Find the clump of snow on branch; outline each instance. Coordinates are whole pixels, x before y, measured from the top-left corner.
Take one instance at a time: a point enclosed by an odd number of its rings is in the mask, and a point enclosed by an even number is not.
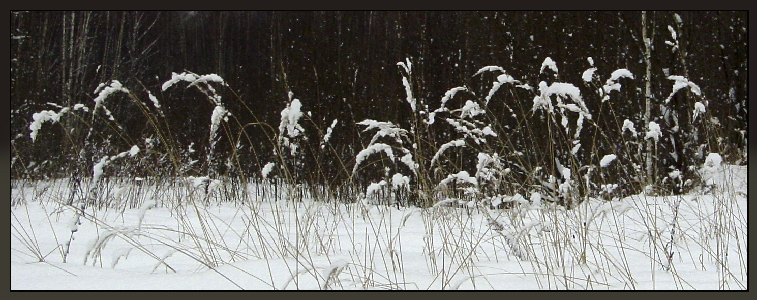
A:
[[[197,85],[199,83],[203,83],[214,82],[222,84],[222,85],[226,83],[224,81],[219,75],[215,74],[208,74],[197,77],[197,79],[192,82],[189,86]]]
[[[516,83],[517,81],[511,76],[507,74],[502,74],[497,77],[498,83],[503,84],[512,83]]]
[[[490,154],[486,153],[479,153],[477,157],[478,161],[476,168],[476,172],[475,177],[483,181],[489,181],[494,180],[496,175],[498,175],[501,168],[501,164],[499,156],[497,153]],[[505,170],[506,173],[509,170]]]
[[[618,69],[613,72],[603,87],[604,96],[602,100],[603,102],[610,99],[609,93],[613,91],[619,91],[622,86],[618,81],[621,78],[625,78],[634,79],[633,74],[629,70],[625,69]]]
[[[622,132],[628,131],[634,136],[638,135],[637,134],[637,132],[632,121],[625,119],[622,128]]]
[[[333,130],[337,124],[338,123],[338,119],[334,119],[332,122],[332,124],[328,127],[326,132],[320,145],[321,148],[323,149],[328,142],[331,137]]]
[[[406,92],[406,100],[411,107],[411,109],[414,113],[416,110],[416,100],[413,95],[412,91],[412,87],[409,81],[409,77],[412,76],[412,64],[408,58],[406,62],[398,62],[397,65],[402,67],[406,73],[402,75],[403,77],[403,84],[405,88]]]
[[[481,74],[485,72],[500,71],[498,72],[506,73],[503,68],[502,68],[498,66],[486,66],[481,68],[473,75],[474,77]]]
[[[481,74],[485,72],[497,72],[504,73],[497,76],[497,80],[492,83],[492,87],[485,98],[484,102],[484,106],[487,106],[492,97],[498,90],[502,85],[507,84],[518,84],[514,86],[529,90],[533,89],[527,84],[521,84],[521,82],[515,79],[505,71],[502,67],[496,66],[487,66],[478,70],[473,76],[474,77]]]
[[[86,112],[90,111],[89,110],[89,108],[83,104],[75,104],[73,108],[75,110],[82,110]]]
[[[441,106],[444,107],[446,103],[447,102],[451,99],[459,92],[463,91],[467,91],[469,90],[465,87],[456,87],[447,91],[441,100]]]
[[[304,128],[299,123],[300,118],[304,115],[301,109],[302,105],[300,101],[293,97],[293,93],[289,92],[290,103],[281,112],[281,121],[279,127],[279,143],[284,146],[289,148],[292,155],[293,155],[297,152],[298,144],[291,141],[299,137],[306,138],[304,135]]]
[[[675,30],[674,30],[672,26],[668,25],[667,27],[671,34],[671,37],[674,39],[672,40],[677,40],[677,34]]]
[[[573,188],[573,180],[571,177],[572,174],[571,169],[564,167],[558,162],[557,166],[558,168],[558,172],[562,175],[563,179],[562,183],[558,185],[558,192],[563,195],[568,195]]]
[[[199,78],[196,74],[184,72],[179,74],[179,73],[172,72],[172,74],[171,79],[165,82],[162,86],[162,91],[165,91],[172,86],[180,81],[185,81],[191,83],[195,81]]]
[[[549,85],[543,80],[539,85],[540,95],[534,96],[532,111],[543,109],[550,113],[554,113],[555,110],[552,104],[551,96],[556,96],[556,104],[562,117],[561,124],[565,129],[568,134],[568,119],[565,114],[565,110],[578,113],[578,118],[576,121],[576,127],[574,135],[577,140],[583,128],[583,123],[585,119],[591,119],[592,116],[581,96],[580,91],[576,86],[568,83],[556,82]],[[562,99],[570,99],[575,103],[565,103]],[[577,151],[577,147],[573,150]]]
[[[93,114],[96,113],[98,108],[102,108],[105,112],[109,119],[109,120],[113,121],[115,120],[112,114],[104,105],[104,101],[111,95],[119,91],[125,93],[129,94],[131,92],[123,86],[120,82],[116,80],[112,80],[109,85],[101,84],[98,87],[95,92],[98,96],[94,100],[95,106],[93,110]]]
[[[702,166],[699,171],[701,175],[702,179],[706,185],[712,185],[716,184],[716,178],[717,173],[722,172],[722,164],[723,160],[721,155],[717,153],[709,153],[705,160],[704,164]]]
[[[557,95],[563,98],[570,98],[582,107],[580,108],[588,113],[588,112],[585,106],[582,99],[579,88],[571,84],[567,83],[556,82],[551,84],[548,91],[548,96]]]
[[[600,161],[600,165],[601,167],[605,167],[609,166],[609,164],[613,162],[617,157],[615,154],[608,154],[610,155],[605,155]]]
[[[540,94],[533,98],[533,102],[532,111],[537,111],[535,110],[543,109],[550,113],[554,111],[551,101],[547,94],[548,90],[548,86],[546,82],[543,81],[539,83],[539,88]]]
[[[135,156],[139,153],[140,149],[138,146],[134,145],[128,152],[131,157]]]
[[[693,116],[693,121],[695,121],[700,114],[702,114],[706,112],[705,105],[701,102],[697,101],[694,105]]]
[[[407,130],[401,128],[394,124],[390,122],[381,122],[370,119],[369,118],[356,124],[367,126],[362,132],[366,132],[374,129],[378,129],[377,133],[373,137],[369,144],[375,143],[379,138],[384,137],[392,137],[398,144],[402,144],[402,140],[401,137],[407,135]]]
[[[540,94],[533,99],[534,106],[533,104],[532,110],[544,109],[552,113],[554,109],[550,97],[554,95],[558,95],[557,102],[558,106],[578,113],[591,120],[591,116],[582,98],[578,87],[568,83],[557,82],[550,85],[543,81],[539,83]],[[571,105],[567,105],[563,103],[562,99],[571,99],[579,106]]]
[[[497,135],[489,126],[480,121],[474,120],[474,117],[485,114],[487,112],[476,102],[468,99],[462,108],[449,111],[452,113],[460,113],[459,116],[452,115],[453,118],[445,118],[445,121],[449,124],[453,126],[456,131],[464,134],[465,138],[471,138],[476,144],[481,144],[486,142],[486,136],[491,136],[496,137]],[[442,106],[443,110],[447,110],[447,107]],[[437,110],[437,112],[441,111],[441,108]]]
[[[195,86],[202,91],[217,105],[221,105],[221,97],[217,94],[215,89],[209,84],[212,82],[219,83],[223,85],[226,85],[225,81],[217,74],[208,74],[199,76],[195,74],[186,72],[180,73],[172,72],[172,77],[162,85],[162,90],[164,91],[175,84],[181,81],[189,82],[187,88]],[[200,83],[204,83],[203,87],[198,86]]]
[[[634,79],[634,77],[632,73],[627,69],[618,69],[612,72],[610,77],[607,82],[614,82],[620,79],[621,78],[625,78]]]
[[[101,177],[104,171],[104,167],[109,163],[118,159],[123,158],[127,156],[134,157],[139,153],[140,149],[138,146],[134,145],[127,151],[122,152],[116,155],[110,156],[103,156],[93,167],[93,182],[97,182]]]
[[[367,187],[366,192],[366,197],[368,197],[376,195],[381,191],[382,187],[386,186],[386,184],[387,184],[385,180],[382,180],[378,183],[372,183]]]
[[[506,73],[502,74],[497,77],[497,81],[493,82],[493,85],[485,99],[485,105],[488,105],[489,102],[493,96],[499,89],[502,85],[520,83],[520,82],[516,80],[511,76]],[[503,69],[502,72],[504,72]]]
[[[95,92],[99,94],[94,100],[95,104],[95,110],[100,107],[105,99],[112,94],[116,92],[123,92],[128,94],[129,90],[122,86],[120,82],[116,80],[112,80],[110,85],[104,86],[102,83]]]
[[[275,166],[275,164],[271,162],[269,162],[262,168],[261,173],[263,179],[267,179]]]
[[[444,152],[448,149],[452,147],[464,147],[465,143],[464,139],[457,139],[459,140],[454,140],[446,143],[440,146],[440,147],[436,153],[433,157],[430,164],[433,165],[443,153]]]
[[[109,161],[113,161],[117,159],[126,157],[127,155],[131,157],[132,157],[136,156],[139,152],[140,150],[138,146],[135,145],[131,147],[129,151],[125,151],[120,153],[117,155],[110,156]]]
[[[557,74],[558,73],[558,69],[556,63],[549,57],[547,57],[543,62],[540,69],[540,73],[543,73],[546,68],[550,69],[555,73]]]
[[[676,32],[672,26],[668,25],[667,27],[670,33],[673,40],[674,41],[667,41],[666,39],[665,44],[670,46],[672,47],[671,50],[672,52],[676,52],[678,50],[679,46],[679,45]]]
[[[473,185],[476,186],[478,185],[477,180],[475,177],[470,176],[468,172],[466,171],[460,171],[459,173],[447,175],[449,176],[443,180],[439,183],[439,186],[447,186],[453,182],[464,183],[468,183]]]
[[[373,154],[384,152],[390,159],[394,160],[394,154],[392,150],[391,146],[383,143],[377,143],[371,145],[360,151],[356,157],[356,162],[352,172],[354,175],[358,169],[360,164],[368,157]]]
[[[441,100],[441,107],[429,113],[429,119],[425,122],[429,125],[433,124],[435,120],[435,115],[438,113],[448,111],[446,104],[449,100],[453,98],[458,92],[465,91],[470,91],[465,87],[456,87],[447,91]]]
[[[153,104],[155,108],[160,109],[161,107],[161,106],[158,100],[153,94],[148,91],[148,96],[151,101]]]
[[[38,132],[41,128],[44,122],[50,122],[57,123],[60,119],[61,115],[69,110],[66,107],[57,113],[53,111],[49,110],[44,110],[40,112],[33,114],[33,122],[29,126],[30,131],[31,129],[30,137],[32,141],[36,141],[36,139]]]
[[[29,126],[30,132],[31,130],[30,137],[34,143],[36,140],[38,132],[41,128],[43,123],[48,122],[57,123],[63,115],[71,110],[69,107],[62,107],[60,111],[56,112],[49,110],[44,110],[38,113],[34,113],[32,117],[33,121]],[[73,106],[73,110],[82,110],[86,112],[89,111],[88,107],[83,104],[76,104]],[[48,103],[57,107],[61,107],[59,105],[52,103]]]
[[[483,128],[478,128],[477,124],[461,119],[454,119],[448,118],[444,120],[454,127],[457,132],[461,132],[467,137],[471,138],[475,142],[478,144],[482,144],[486,142],[485,136],[490,136],[495,137],[498,135],[488,125]]]
[[[392,189],[393,190],[397,191],[404,190],[409,190],[410,178],[400,173],[395,173],[392,177],[391,181]]]
[[[215,144],[215,137],[217,136],[217,132],[220,125],[221,121],[227,121],[230,114],[223,106],[219,105],[215,107],[215,108],[212,114],[211,119],[210,135],[209,140],[210,138],[211,149]]]
[[[98,163],[93,166],[93,182],[97,182],[102,175],[104,166],[106,165],[109,160],[109,156],[105,156],[101,158],[101,159]]]
[[[660,126],[655,122],[650,122],[648,125],[648,131],[646,132],[645,139],[649,139],[651,138],[655,140],[655,142],[658,142],[660,137],[662,136],[662,132]]]
[[[153,105],[158,111],[160,115],[164,116],[164,115],[161,109],[161,106],[157,98],[153,94],[148,91],[148,97],[151,101],[153,104]]]
[[[682,76],[672,75],[667,78],[674,81],[673,89],[670,95],[665,99],[665,103],[667,104],[678,91],[684,88],[690,88],[691,92],[698,96],[701,96],[701,90],[698,85],[694,83],[689,81],[686,77]]]
[[[592,67],[584,71],[584,72],[582,75],[582,79],[586,82],[591,82],[593,79],[594,73],[596,72],[597,68]]]
[[[484,114],[485,112],[476,102],[469,100],[467,100],[464,106],[461,108],[459,110],[461,114],[460,118],[473,117],[477,116],[478,115]]]
[[[401,162],[407,166],[414,173],[416,173],[417,169],[419,166],[414,160],[412,154],[407,150],[403,148],[403,150],[405,154],[400,158],[400,162]]]

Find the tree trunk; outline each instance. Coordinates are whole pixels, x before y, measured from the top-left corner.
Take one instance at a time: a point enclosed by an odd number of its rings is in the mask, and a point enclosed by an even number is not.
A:
[[[644,59],[646,67],[645,78],[645,101],[644,122],[645,126],[649,125],[651,121],[652,94],[651,89],[651,72],[652,68],[651,61],[651,48],[654,35],[654,28],[650,37],[648,37],[647,26],[647,11],[642,11],[642,38],[645,46]],[[653,185],[655,182],[655,176],[653,168],[653,143],[651,139],[646,139],[646,150],[645,163],[646,169],[645,180],[647,185]]]

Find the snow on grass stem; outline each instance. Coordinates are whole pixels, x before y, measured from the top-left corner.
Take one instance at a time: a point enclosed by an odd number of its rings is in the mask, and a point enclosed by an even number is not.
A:
[[[650,139],[650,138],[655,140],[655,142],[659,142],[660,137],[662,136],[662,132],[660,127],[657,123],[652,121],[648,125],[648,131],[646,132],[645,139]]]
[[[430,165],[434,165],[434,164],[445,151],[451,147],[464,147],[466,142],[462,139],[457,139],[459,140],[454,140],[446,143],[440,146],[439,149],[433,157],[430,163]]]
[[[699,86],[694,83],[689,81],[686,77],[682,76],[674,75],[666,77],[670,80],[674,81],[673,87],[671,92],[669,96],[663,101],[666,105],[678,91],[685,88],[689,88],[691,92],[698,96],[701,96],[701,90]]]
[[[268,179],[270,174],[275,166],[275,163],[269,162],[262,168],[261,173],[263,179]]]
[[[130,91],[124,87],[120,82],[116,80],[112,80],[110,84],[105,86],[101,89],[98,88],[99,92],[97,97],[94,99],[95,105],[93,112],[103,105],[103,102],[111,95],[117,92],[130,93]]]
[[[356,173],[361,163],[368,157],[374,154],[378,153],[383,152],[394,162],[394,154],[392,150],[391,146],[383,143],[376,143],[369,146],[362,150],[357,154],[356,159],[355,165],[352,171],[353,176]]]
[[[405,62],[398,62],[397,65],[402,67],[406,73],[402,74],[403,78],[402,81],[405,88],[406,96],[406,101],[410,106],[413,113],[415,113],[417,109],[416,108],[416,100],[413,94],[412,86],[409,80],[412,76],[412,64],[408,57]]]
[[[617,156],[613,154],[608,154],[610,155],[605,155],[600,161],[600,166],[602,167],[606,167],[617,158]]]
[[[326,132],[320,145],[321,149],[324,149],[326,144],[327,144],[331,137],[333,130],[337,124],[338,123],[338,119],[334,119],[332,122],[332,124],[328,127]]]
[[[227,121],[230,114],[223,106],[219,105],[215,107],[211,116],[210,134],[210,138],[211,152],[214,147],[215,143],[215,138],[217,134],[218,129],[220,125],[221,121]]]
[[[543,62],[540,69],[540,73],[544,73],[545,68],[546,69],[549,69],[553,71],[556,74],[558,74],[558,69],[556,63],[549,57],[547,57]]]
[[[61,116],[65,111],[63,110],[57,113],[53,111],[46,110],[33,114],[33,122],[29,126],[30,131],[31,129],[30,137],[34,143],[36,140],[38,132],[41,128],[44,122],[51,122],[55,123],[58,122]]]

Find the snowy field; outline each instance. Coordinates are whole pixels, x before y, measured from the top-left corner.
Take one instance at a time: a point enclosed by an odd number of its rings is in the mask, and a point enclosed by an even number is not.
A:
[[[13,182],[11,216],[11,290],[185,290],[362,289],[457,290],[480,289],[511,290],[572,289],[743,290],[747,288],[747,166],[713,166],[704,177],[713,186],[687,195],[663,197],[640,195],[609,201],[590,199],[570,211],[540,202],[537,195],[514,196],[511,200],[520,203],[510,210],[471,206],[455,207],[440,205],[425,209],[375,205],[362,202],[343,204],[311,201],[306,194],[301,201],[287,200],[286,189],[267,187],[248,185],[248,201],[236,203],[218,201],[224,186],[212,186],[208,189],[193,188],[191,180],[170,189],[144,184],[112,182],[107,185],[108,208],[87,207],[78,221],[75,208],[61,204],[68,198],[66,181]]]

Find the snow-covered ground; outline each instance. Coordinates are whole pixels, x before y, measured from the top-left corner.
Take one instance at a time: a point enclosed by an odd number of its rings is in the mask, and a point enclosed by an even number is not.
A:
[[[212,201],[220,186],[212,186],[209,195],[191,185],[171,191],[128,184],[114,184],[109,192],[112,208],[104,209],[86,208],[77,225],[75,208],[59,204],[67,199],[66,181],[15,182],[12,188],[11,227],[11,290],[80,290],[103,289],[113,290],[330,289],[483,289],[513,290],[526,289],[747,289],[747,166],[713,166],[705,171],[712,188],[687,195],[662,197],[638,195],[608,202],[591,198],[571,211],[536,202],[505,210],[476,207],[457,208],[441,206],[426,209],[371,205],[366,203],[340,204],[312,201],[272,200],[250,186],[250,200],[243,203]],[[69,254],[64,254],[71,237]],[[133,209],[127,201],[136,201]]]

